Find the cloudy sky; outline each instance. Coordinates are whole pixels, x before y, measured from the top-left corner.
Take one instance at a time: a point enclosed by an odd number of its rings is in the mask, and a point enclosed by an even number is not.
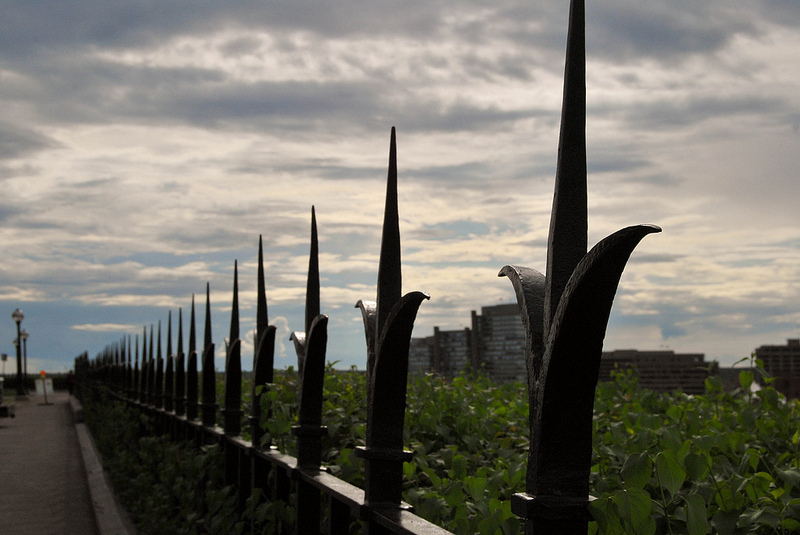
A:
[[[316,205],[321,250],[322,311],[330,316],[328,359],[364,367],[366,356],[358,299],[374,299],[390,129],[396,125],[405,291],[423,290],[432,296],[421,308],[414,336],[469,326],[470,310],[514,300],[511,284],[496,274],[506,264],[526,265],[544,271],[560,112],[568,2],[294,2],[248,1],[205,2],[72,0],[58,3],[3,1],[0,24],[0,310],[6,313],[0,351],[14,355],[12,310],[22,308],[28,331],[29,372],[66,370],[79,352],[95,354],[127,333],[135,335],[182,309],[186,319],[193,293],[202,296],[209,281],[219,367],[230,315],[233,262],[239,260],[244,355],[252,354],[258,236],[264,235],[270,322],[278,327],[277,368],[296,362],[288,333],[301,330],[311,206]],[[670,349],[704,353],[726,365],[748,355],[757,346],[800,336],[800,132],[800,5],[796,0],[607,1],[587,5],[587,124],[590,245],[619,228],[638,223],[658,224],[664,233],[647,237],[631,258],[615,302],[605,348]]]

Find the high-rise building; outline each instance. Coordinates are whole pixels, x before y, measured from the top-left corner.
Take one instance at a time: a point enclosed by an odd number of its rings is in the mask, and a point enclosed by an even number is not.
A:
[[[412,339],[409,354],[409,374],[433,372],[448,376],[454,376],[467,369],[481,370],[496,381],[525,381],[525,365],[524,361],[525,335],[517,304],[495,305],[481,308],[481,316],[472,310],[472,328],[455,331],[444,331],[434,326],[434,335],[430,337]]]
[[[762,361],[765,371],[775,378],[772,386],[788,398],[800,398],[800,339],[788,339],[786,345],[763,345],[755,350],[755,356]]]

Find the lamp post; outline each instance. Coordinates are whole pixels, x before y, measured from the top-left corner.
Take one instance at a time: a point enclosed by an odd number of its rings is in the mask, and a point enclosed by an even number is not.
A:
[[[27,340],[30,335],[26,329],[22,329],[20,336],[22,341],[23,347],[23,374],[26,380],[28,375],[27,368]]]
[[[19,342],[21,338],[20,324],[24,318],[23,312],[19,309],[15,309],[12,314],[12,318],[15,322],[17,326],[16,354],[17,358],[17,399],[25,399],[27,396],[24,388],[22,364],[21,345]]]

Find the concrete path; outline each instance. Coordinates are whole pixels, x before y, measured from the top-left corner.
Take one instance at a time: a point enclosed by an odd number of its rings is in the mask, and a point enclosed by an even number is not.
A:
[[[79,439],[67,393],[57,392],[47,397],[50,404],[44,406],[42,398],[32,394],[27,401],[16,402],[16,418],[0,418],[0,532],[6,535],[99,535],[99,531]],[[14,402],[13,397],[6,395],[6,401]]]

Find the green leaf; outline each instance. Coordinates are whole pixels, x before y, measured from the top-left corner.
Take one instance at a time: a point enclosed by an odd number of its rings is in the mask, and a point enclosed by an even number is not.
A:
[[[600,530],[603,535],[625,535],[625,531],[622,526],[620,516],[617,508],[609,497],[606,496],[590,502],[588,508],[590,513],[596,522]]]
[[[705,535],[708,531],[708,524],[706,507],[704,498],[696,493],[685,496],[686,506],[686,521],[689,535]]]
[[[612,499],[618,510],[621,519],[629,524],[638,533],[649,517],[652,507],[652,501],[650,495],[642,489],[630,489],[618,491],[615,493]]]
[[[461,480],[465,478],[467,473],[466,469],[467,465],[466,458],[462,455],[456,455],[452,461],[452,466],[454,478]]]
[[[741,371],[739,374],[739,381],[741,388],[745,391],[749,391],[750,388],[754,380],[754,376],[753,372],[749,371]]]
[[[626,460],[621,471],[621,475],[625,483],[625,487],[629,489],[643,489],[649,480],[652,473],[652,462],[647,452],[643,452],[639,454],[631,454]]]
[[[680,489],[685,479],[686,473],[671,451],[660,452],[656,457],[656,475],[661,486],[669,491],[670,495],[674,496]]]
[[[706,455],[701,454],[689,453],[684,460],[684,464],[687,473],[687,477],[692,481],[702,481],[708,477],[710,470],[710,463]]]
[[[470,477],[472,476],[466,478],[466,482],[468,490],[470,494],[474,500],[482,500],[486,486],[487,482],[485,478],[477,477]]]

